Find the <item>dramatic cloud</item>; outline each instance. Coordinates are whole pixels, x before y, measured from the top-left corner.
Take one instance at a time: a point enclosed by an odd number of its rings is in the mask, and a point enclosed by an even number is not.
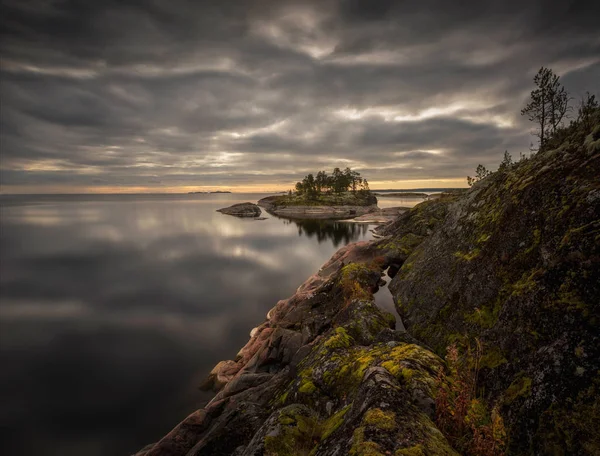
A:
[[[0,179],[3,192],[86,191],[183,191],[195,188],[285,189],[304,174],[322,168],[352,166],[369,178],[373,187],[459,186],[479,162],[494,168],[506,149],[516,156],[529,150],[531,126],[518,114],[532,87],[531,78],[542,64],[556,70],[573,97],[600,90],[600,37],[596,31],[600,7],[592,2],[469,1],[458,4],[441,0],[241,1],[135,0],[98,2],[82,0],[4,0],[0,22],[2,62],[1,97]]]

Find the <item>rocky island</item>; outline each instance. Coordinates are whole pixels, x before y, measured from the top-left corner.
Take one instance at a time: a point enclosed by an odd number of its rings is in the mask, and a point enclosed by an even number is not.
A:
[[[359,173],[347,168],[343,171],[336,167],[330,175],[323,171],[319,171],[316,175],[310,174],[295,185],[295,192],[290,191],[287,195],[278,195],[266,197],[258,201],[258,205],[274,215],[292,219],[325,219],[334,220],[351,219],[369,213],[378,211],[377,198],[370,192],[367,180],[361,177]]]
[[[324,195],[314,199],[308,199],[302,196],[294,195],[279,195],[266,197],[259,200],[257,204],[262,207],[268,212],[274,215],[292,219],[325,219],[334,220],[351,219],[366,214],[378,211],[377,200],[373,195],[353,195],[350,191],[339,195]]]
[[[201,387],[214,389],[217,395],[203,408],[191,414],[162,439],[140,451],[137,456],[174,455],[317,455],[396,455],[591,455],[600,453],[600,179],[600,109],[584,121],[578,121],[551,138],[535,156],[507,165],[477,181],[466,193],[447,193],[417,205],[378,230],[383,239],[344,246],[289,299],[279,300],[234,359],[217,364]],[[376,307],[373,296],[385,271],[392,279],[389,287],[407,332],[394,331],[396,317]]]

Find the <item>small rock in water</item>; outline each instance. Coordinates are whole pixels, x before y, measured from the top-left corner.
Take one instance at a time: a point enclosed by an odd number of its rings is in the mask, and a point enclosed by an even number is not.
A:
[[[257,217],[261,215],[261,209],[255,204],[248,202],[242,203],[235,204],[229,207],[225,208],[218,209],[217,211],[227,215],[231,215],[239,217]]]

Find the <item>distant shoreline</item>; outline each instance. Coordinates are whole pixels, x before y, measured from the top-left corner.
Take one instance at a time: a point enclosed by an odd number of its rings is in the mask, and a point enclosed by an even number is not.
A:
[[[32,197],[37,196],[41,197],[58,196],[85,196],[102,195],[106,196],[127,195],[179,195],[202,194],[266,194],[271,195],[287,193],[283,191],[234,191],[196,192],[111,192],[103,193],[93,192],[71,193],[0,193],[0,197]],[[379,190],[375,189],[371,192],[378,193],[389,193],[393,192],[402,193],[416,192],[429,193],[433,193],[464,189],[468,187],[457,187],[455,188],[428,188],[406,189],[387,189]]]

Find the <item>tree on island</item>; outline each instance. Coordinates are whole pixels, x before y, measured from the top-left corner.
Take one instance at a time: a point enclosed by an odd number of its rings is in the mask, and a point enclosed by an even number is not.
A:
[[[329,194],[341,194],[345,192],[349,192],[362,194],[370,192],[367,180],[361,177],[359,172],[353,171],[348,167],[343,171],[336,167],[329,176],[325,171],[320,171],[316,174],[316,178],[313,174],[309,174],[301,181],[297,182],[295,186],[296,194],[300,196],[305,196],[310,199],[314,199],[324,193]]]

